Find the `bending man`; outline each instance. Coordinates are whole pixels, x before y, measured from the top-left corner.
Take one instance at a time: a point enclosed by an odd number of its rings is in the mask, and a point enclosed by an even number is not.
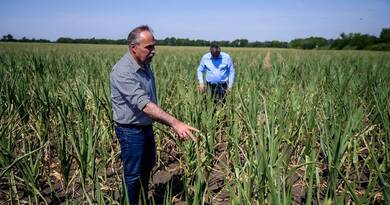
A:
[[[212,44],[210,48],[210,52],[203,55],[198,68],[197,73],[199,84],[198,88],[201,93],[203,93],[207,90],[204,81],[203,75],[205,72],[207,87],[211,88],[211,93],[214,103],[220,102],[225,103],[226,92],[231,90],[233,86],[235,74],[235,71],[232,60],[227,53],[221,52],[221,48],[216,44]]]

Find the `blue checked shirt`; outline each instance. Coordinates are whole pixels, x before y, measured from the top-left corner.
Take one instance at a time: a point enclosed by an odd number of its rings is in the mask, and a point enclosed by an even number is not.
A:
[[[147,64],[145,68],[138,65],[135,59],[131,56],[128,51],[115,65],[110,74],[112,107],[113,113],[113,120],[118,123],[122,124],[141,125],[149,125],[154,121],[142,111],[148,102],[152,102],[157,104],[156,89],[154,76],[149,64]]]

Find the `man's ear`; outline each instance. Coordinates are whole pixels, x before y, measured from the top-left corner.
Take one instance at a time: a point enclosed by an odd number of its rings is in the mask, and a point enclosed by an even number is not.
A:
[[[132,53],[136,52],[135,51],[136,45],[134,44],[130,44],[129,47]]]

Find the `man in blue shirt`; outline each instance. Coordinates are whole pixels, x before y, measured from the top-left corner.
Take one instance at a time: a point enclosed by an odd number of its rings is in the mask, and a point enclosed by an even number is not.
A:
[[[221,48],[216,44],[212,44],[210,47],[210,52],[205,54],[202,58],[199,66],[197,70],[197,74],[199,83],[198,89],[203,94],[206,90],[203,74],[205,73],[207,87],[211,89],[211,93],[214,103],[220,102],[225,103],[226,92],[230,92],[233,86],[235,74],[235,71],[232,60],[227,53],[221,52]]]

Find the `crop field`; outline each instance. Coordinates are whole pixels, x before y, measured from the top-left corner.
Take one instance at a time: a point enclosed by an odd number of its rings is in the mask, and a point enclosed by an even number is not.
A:
[[[198,142],[179,140],[168,127],[158,123],[154,124],[158,158],[150,183],[149,197],[153,204],[385,204],[390,204],[390,52],[347,51],[235,48],[221,48],[231,55],[236,69],[236,81],[224,107],[213,105],[209,95],[203,95],[197,92],[196,70],[202,55],[209,50],[205,47],[157,47],[157,54],[153,60],[152,67],[156,80],[159,106],[181,120],[199,129]],[[20,43],[0,43],[0,204],[123,204],[125,199],[119,143],[113,129],[110,95],[109,73],[112,67],[127,50],[127,46]]]

